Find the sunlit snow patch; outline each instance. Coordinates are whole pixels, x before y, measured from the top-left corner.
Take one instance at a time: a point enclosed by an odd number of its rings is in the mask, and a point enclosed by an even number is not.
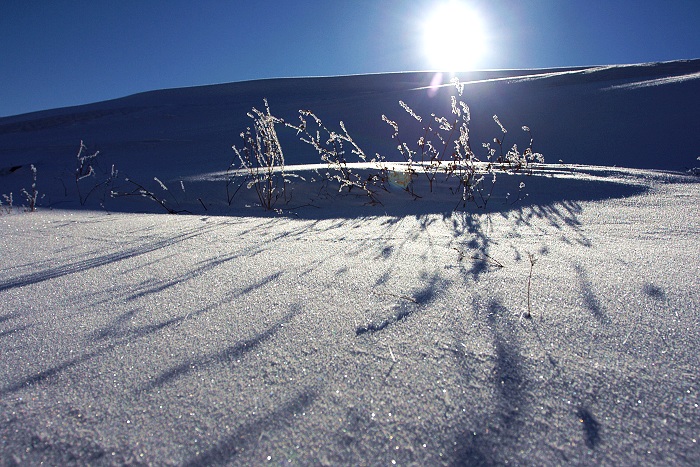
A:
[[[637,82],[620,85],[616,85],[604,89],[606,90],[631,89],[636,89],[662,85],[679,83],[700,78],[700,72],[694,73],[678,76],[668,77]]]

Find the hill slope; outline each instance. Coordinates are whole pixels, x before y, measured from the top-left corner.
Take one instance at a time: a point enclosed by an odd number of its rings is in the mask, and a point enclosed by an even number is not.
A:
[[[0,192],[16,191],[27,184],[29,163],[38,167],[45,193],[62,191],[57,179],[71,176],[79,143],[83,139],[90,148],[99,149],[104,166],[114,164],[126,175],[148,179],[156,176],[166,181],[225,169],[233,157],[231,146],[239,142],[238,134],[251,122],[245,114],[267,97],[274,115],[295,122],[298,109],[311,109],[333,127],[342,119],[350,132],[368,154],[379,152],[391,159],[397,156],[388,126],[380,120],[383,113],[398,121],[407,139],[415,140],[420,132],[397,103],[400,98],[426,117],[432,112],[442,115],[450,113],[449,96],[455,89],[449,84],[437,89],[429,88],[436,75],[432,73],[398,73],[357,76],[276,79],[149,92],[83,106],[51,110],[0,119]],[[519,127],[527,124],[533,131],[536,149],[552,162],[678,170],[693,166],[700,150],[700,59],[665,63],[549,70],[521,70],[470,72],[458,76],[465,84],[464,99],[472,111],[472,140],[479,144],[501,134],[491,117],[496,113],[507,129],[506,145],[528,143]],[[316,163],[319,159],[310,148],[300,144],[292,131],[279,132],[289,164]]]
[[[587,69],[474,73],[466,77],[465,96],[473,108],[474,136],[494,133],[493,112],[517,135],[520,123],[531,125],[544,156],[585,164],[538,164],[516,174],[499,171],[486,208],[471,203],[455,211],[459,196],[444,182],[431,191],[424,176],[414,180],[417,199],[395,184],[380,193],[382,204],[367,205],[367,196],[293,178],[292,200],[277,213],[257,208],[253,190],[241,190],[233,207],[227,205],[221,176],[249,108],[267,96],[276,115],[292,119],[297,109],[311,107],[328,122],[341,118],[363,146],[394,145],[379,117],[403,99],[424,115],[437,103],[449,110],[447,87],[434,93],[425,87],[434,76],[422,73],[266,81],[153,92],[92,105],[1,119],[0,193],[31,183],[29,163],[38,166],[37,188],[46,195],[37,213],[0,211],[0,465],[79,464],[257,465],[267,462],[306,465],[477,465],[524,464],[698,465],[700,461],[700,363],[699,234],[700,177],[657,169],[679,165],[697,146],[698,61]],[[127,175],[152,186],[176,208],[179,201],[198,216],[169,216],[134,213],[161,207],[140,197],[110,199],[109,210],[76,209],[75,154],[80,138],[101,148],[99,171],[117,164],[123,186]],[[285,132],[287,163],[315,162],[294,172],[310,181],[319,165],[316,155]],[[594,162],[616,162],[656,169],[597,167]],[[400,126],[409,128],[410,116],[404,115]],[[156,175],[172,188],[161,190]]]

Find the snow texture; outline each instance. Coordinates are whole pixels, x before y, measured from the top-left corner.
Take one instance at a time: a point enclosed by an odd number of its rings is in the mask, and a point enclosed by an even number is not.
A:
[[[420,113],[432,101],[414,89],[427,75],[405,74],[267,81],[154,92],[93,105],[0,119],[0,193],[27,182],[28,164],[37,165],[39,191],[47,193],[35,213],[1,212],[0,223],[0,456],[1,465],[73,464],[238,465],[469,465],[520,464],[697,465],[700,461],[700,330],[699,177],[677,170],[697,162],[698,129],[698,61],[619,67],[478,73],[464,89],[474,120],[497,113],[507,129],[530,125],[548,162],[565,157],[567,164],[541,164],[522,174],[500,175],[487,207],[455,210],[456,198],[446,187],[430,194],[426,182],[418,185],[419,200],[395,187],[382,194],[383,205],[368,205],[361,195],[316,190],[310,181],[319,166],[296,167],[295,198],[279,213],[262,211],[246,189],[229,208],[221,179],[247,111],[267,96],[272,108],[291,115],[298,108],[310,108],[330,121],[343,119],[350,132],[371,142],[385,131],[380,117],[402,98]],[[107,167],[113,163],[154,190],[162,183],[192,215],[158,215],[159,206],[148,199],[112,198],[106,209],[82,208],[57,180],[70,180],[80,139],[96,144]],[[284,154],[289,164],[314,164],[311,154],[290,149]],[[528,197],[514,198],[522,181]],[[375,120],[367,116],[384,106]]]

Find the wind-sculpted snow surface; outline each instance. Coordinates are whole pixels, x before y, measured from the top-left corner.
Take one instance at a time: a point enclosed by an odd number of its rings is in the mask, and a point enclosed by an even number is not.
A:
[[[700,461],[700,416],[698,254],[700,185],[697,178],[663,172],[591,167],[557,167],[505,180],[487,208],[453,212],[445,192],[415,200],[388,196],[384,206],[365,206],[351,195],[329,195],[323,208],[306,206],[279,215],[252,209],[235,211],[233,216],[174,216],[58,210],[0,216],[0,457],[3,465],[120,464],[233,465],[285,464],[300,465],[458,465],[527,464],[697,465]],[[512,204],[505,194],[524,179],[530,195]],[[531,292],[532,318],[526,319],[530,253],[534,258]]]

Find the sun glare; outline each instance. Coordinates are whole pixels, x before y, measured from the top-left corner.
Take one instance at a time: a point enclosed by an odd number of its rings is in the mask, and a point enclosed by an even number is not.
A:
[[[451,1],[437,5],[422,21],[423,37],[422,36],[423,52],[430,67],[444,71],[467,71],[477,66],[486,52],[487,45],[486,30],[478,11],[463,2]]]

